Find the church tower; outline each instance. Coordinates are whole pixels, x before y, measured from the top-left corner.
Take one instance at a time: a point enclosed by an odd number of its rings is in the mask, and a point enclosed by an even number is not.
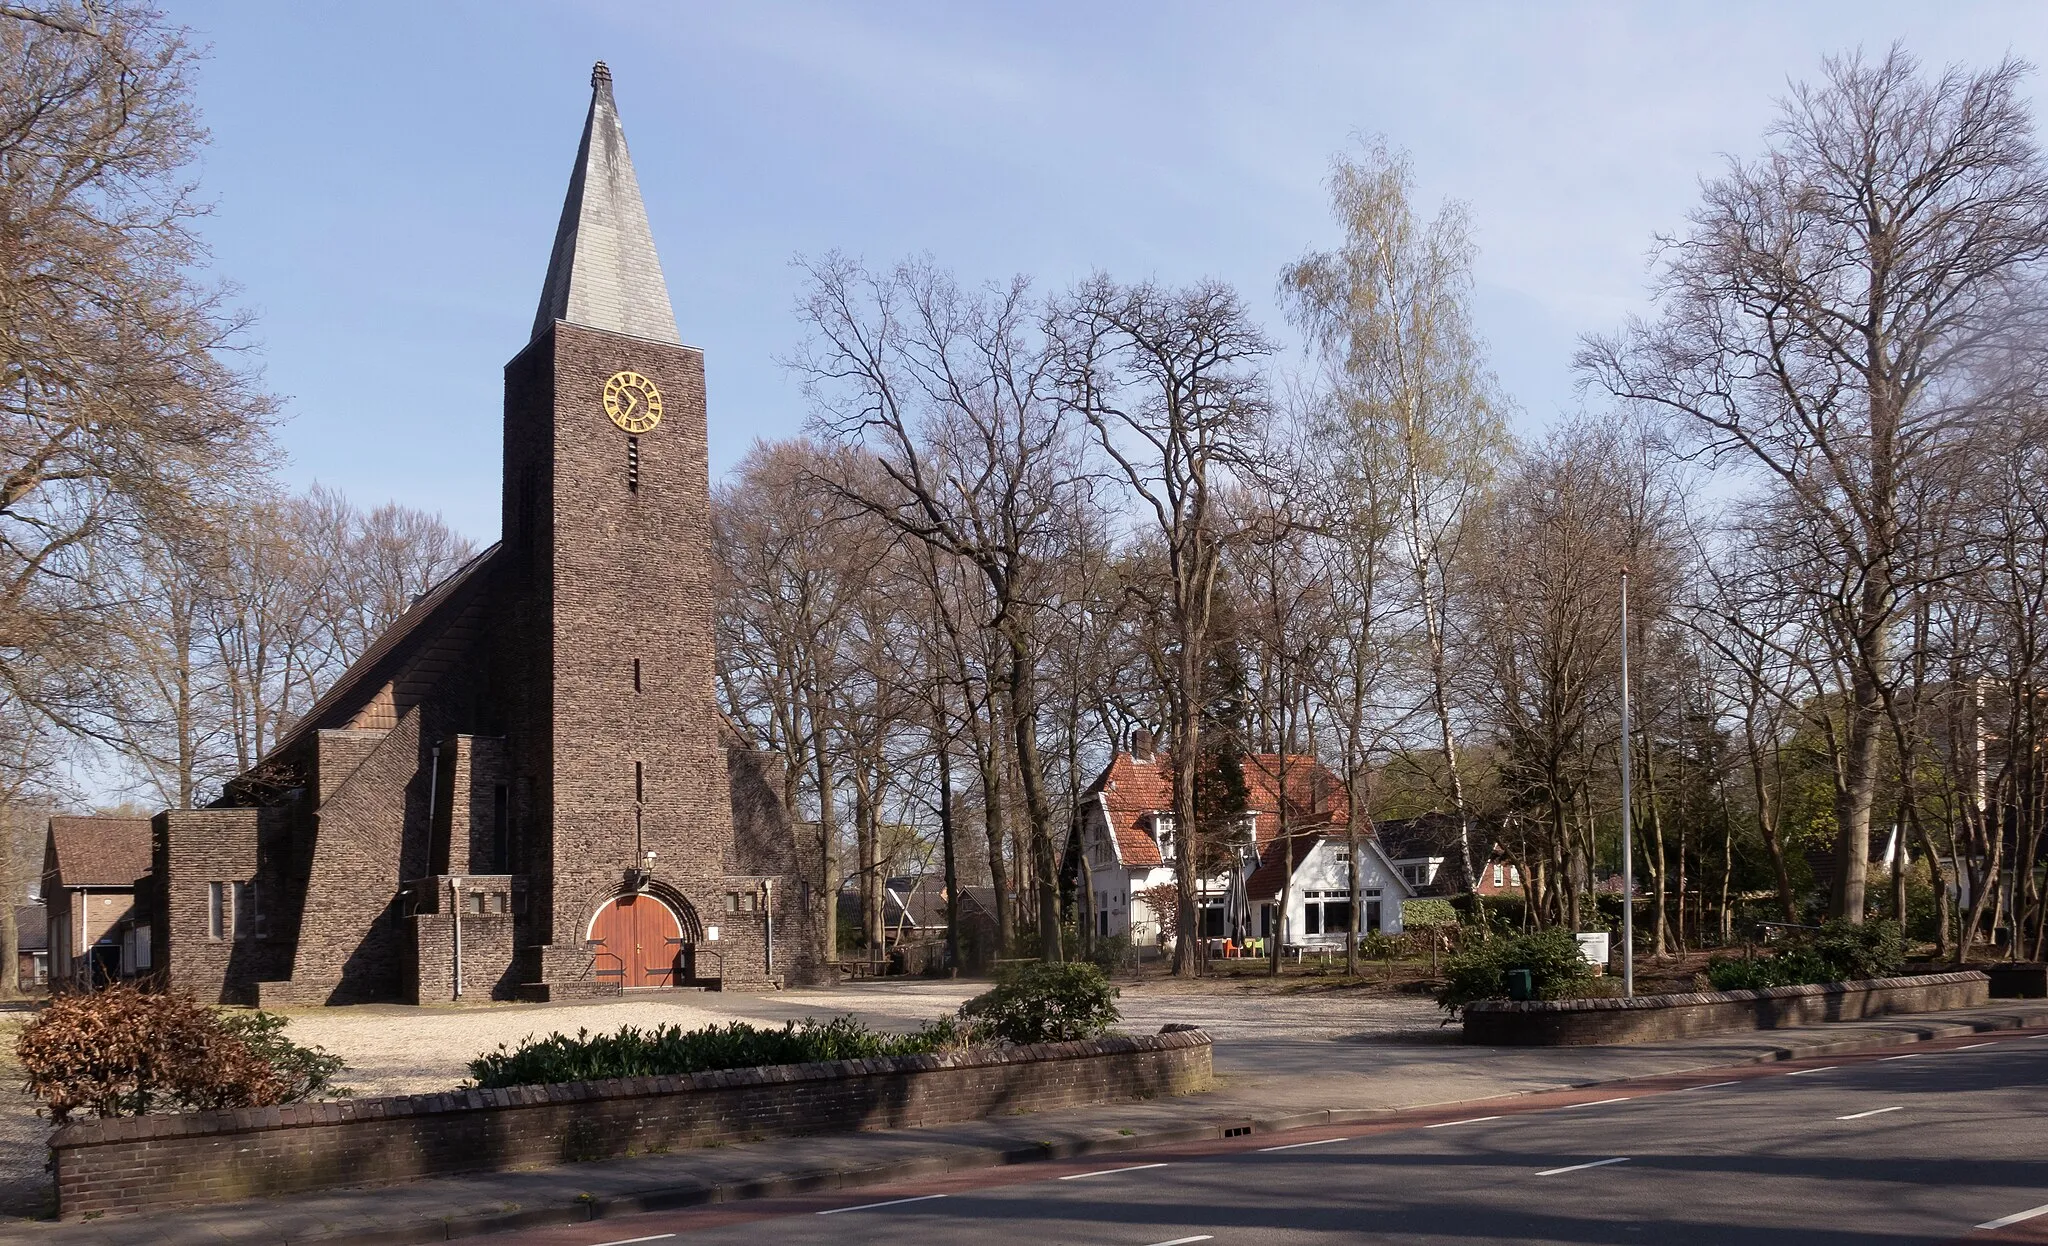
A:
[[[505,368],[504,533],[511,603],[497,650],[511,772],[520,778],[521,833],[510,871],[526,875],[527,931],[537,981],[565,990],[759,980],[776,974],[768,944],[780,877],[739,856],[715,684],[704,354],[680,339],[605,64],[592,74],[592,96],[529,343]]]
[[[809,973],[815,939],[772,764],[727,733],[714,696],[714,613],[703,353],[681,342],[605,66],[600,65],[529,342],[504,369],[502,539],[413,603],[212,807],[167,811],[154,819],[147,919],[170,984],[209,1000],[266,1005],[473,998],[559,999],[686,985],[755,987]]]

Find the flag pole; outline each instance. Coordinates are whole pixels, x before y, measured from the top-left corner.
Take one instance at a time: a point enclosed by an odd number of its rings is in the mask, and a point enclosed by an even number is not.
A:
[[[1628,650],[1628,569],[1624,564],[1620,573],[1621,659],[1620,693],[1621,697],[1621,809],[1622,869],[1622,938],[1624,993],[1626,997],[1634,997],[1633,932],[1633,885],[1631,716],[1630,706]]]

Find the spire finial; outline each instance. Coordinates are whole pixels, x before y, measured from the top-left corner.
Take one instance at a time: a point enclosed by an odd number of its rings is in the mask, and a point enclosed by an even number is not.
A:
[[[602,86],[609,86],[612,81],[611,73],[605,61],[599,60],[594,64],[591,74],[591,87],[596,88]]]

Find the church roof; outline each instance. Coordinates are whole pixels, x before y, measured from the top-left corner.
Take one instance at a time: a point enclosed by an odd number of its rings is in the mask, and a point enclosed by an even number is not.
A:
[[[549,264],[531,338],[538,339],[557,320],[677,345],[682,345],[615,101],[610,71],[599,61],[592,73],[592,98]]]
[[[390,677],[393,661],[415,636],[428,637],[447,626],[470,603],[463,589],[482,582],[484,570],[494,565],[504,545],[494,543],[428,591],[377,637],[370,646],[273,746],[268,756],[279,756],[294,747],[313,730],[340,725],[377,683]]]

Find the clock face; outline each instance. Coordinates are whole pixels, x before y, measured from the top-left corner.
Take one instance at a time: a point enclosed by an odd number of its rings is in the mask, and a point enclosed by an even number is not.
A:
[[[662,400],[658,389],[651,380],[633,371],[619,371],[606,380],[603,391],[603,403],[606,414],[621,429],[631,434],[645,433],[658,425],[662,417]]]

